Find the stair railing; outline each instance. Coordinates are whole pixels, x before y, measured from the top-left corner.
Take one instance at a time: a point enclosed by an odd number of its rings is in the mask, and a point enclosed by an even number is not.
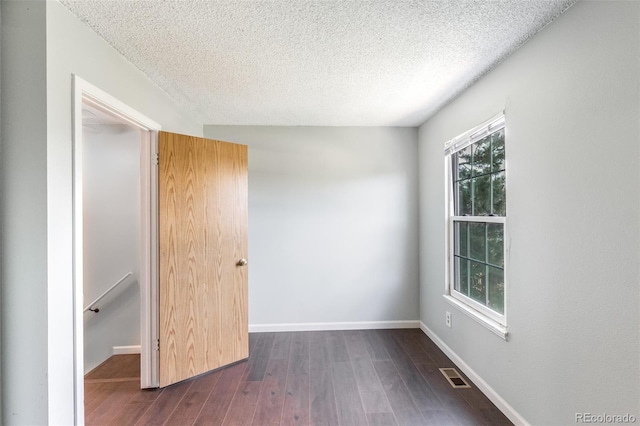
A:
[[[129,272],[126,274],[99,296],[91,303],[84,308],[83,313],[89,311],[97,313],[101,310],[98,308],[93,308],[96,304],[119,285],[123,282],[130,276],[132,275],[132,272]]]

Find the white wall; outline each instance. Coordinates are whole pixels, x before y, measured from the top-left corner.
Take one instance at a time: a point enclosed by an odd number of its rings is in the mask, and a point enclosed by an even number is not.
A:
[[[2,67],[3,211],[2,226],[4,255],[2,269],[3,298],[2,303],[2,393],[4,400],[2,424],[73,424],[73,342],[72,176],[71,93],[73,72],[162,125],[165,130],[196,135],[202,135],[202,124],[184,114],[178,105],[106,43],[56,1],[2,1]]]
[[[1,123],[2,145],[1,170],[2,220],[1,224],[2,246],[2,321],[2,370],[3,424],[12,424],[17,417],[23,424],[45,424],[46,420],[48,391],[47,380],[47,255],[46,234],[47,230],[46,133],[46,82],[45,3],[23,3],[2,1],[2,74]]]
[[[2,73],[2,31],[2,17],[1,19],[2,2],[0,2],[0,82],[2,81],[1,75]],[[1,372],[2,358],[1,344],[2,338],[2,316],[0,312],[0,384],[2,381],[2,376]],[[2,271],[2,261],[0,261],[0,306],[2,306],[2,297],[1,292],[3,276]],[[2,227],[0,224],[0,259],[3,259],[3,250],[4,248],[2,243],[3,239],[2,234]],[[3,188],[0,183],[0,221],[2,221],[3,214],[2,213],[1,201],[3,198],[2,192]],[[0,420],[2,417],[2,388],[0,385]],[[2,141],[1,130],[0,133],[0,158],[2,158]],[[1,170],[2,170],[2,162],[0,159],[0,181],[3,177]],[[2,120],[2,112],[1,101],[0,104],[0,123]],[[0,100],[2,97],[2,90],[1,88],[2,84],[0,83]]]
[[[640,353],[639,349],[640,167],[640,2],[579,2],[508,59],[419,128],[420,177],[421,320],[531,424],[574,424],[576,412],[619,414],[630,413],[640,419]],[[510,239],[508,321],[510,339],[507,343],[448,304],[442,297],[444,290],[444,192],[443,143],[502,110],[506,108],[507,154],[507,208]],[[453,312],[453,328],[445,328],[445,309]]]
[[[140,208],[140,131],[130,126],[117,124],[83,127],[83,137],[84,271],[84,306],[88,305],[128,272],[133,273],[95,306],[101,310],[97,313],[90,312],[84,313],[84,372],[89,372],[112,355],[114,346],[140,345],[140,290],[139,286]]]
[[[413,320],[418,319],[417,231],[417,128],[386,128],[205,126],[205,137],[249,145],[249,321],[251,325],[334,322]]]

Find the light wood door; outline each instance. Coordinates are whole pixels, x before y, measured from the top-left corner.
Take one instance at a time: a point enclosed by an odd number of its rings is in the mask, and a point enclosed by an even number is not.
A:
[[[247,147],[241,145],[169,133],[160,132],[158,137],[159,159],[158,177],[159,227],[159,378],[161,388],[248,357],[247,268],[241,260],[247,258]]]

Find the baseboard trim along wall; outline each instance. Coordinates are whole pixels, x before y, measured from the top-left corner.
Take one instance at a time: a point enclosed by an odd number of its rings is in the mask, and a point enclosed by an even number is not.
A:
[[[496,407],[516,425],[529,426],[528,422],[512,407],[490,386],[468,365],[430,329],[420,320],[419,328],[451,359],[460,370],[462,370],[477,387],[483,393],[496,405]]]
[[[276,324],[255,324],[249,325],[249,332],[257,333],[266,332],[312,331],[348,330],[371,329],[385,329],[408,328],[420,328],[420,321],[416,320],[409,320],[407,321],[375,321],[353,322],[335,322],[313,323],[298,323]]]
[[[114,346],[113,349],[113,355],[134,354],[140,354],[141,352],[141,346],[139,345],[132,345],[130,346]]]

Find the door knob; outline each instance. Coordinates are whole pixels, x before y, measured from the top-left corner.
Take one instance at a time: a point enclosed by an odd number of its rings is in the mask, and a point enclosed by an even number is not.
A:
[[[246,263],[248,263],[246,259],[242,258],[235,264],[238,266],[244,266],[248,264]]]

